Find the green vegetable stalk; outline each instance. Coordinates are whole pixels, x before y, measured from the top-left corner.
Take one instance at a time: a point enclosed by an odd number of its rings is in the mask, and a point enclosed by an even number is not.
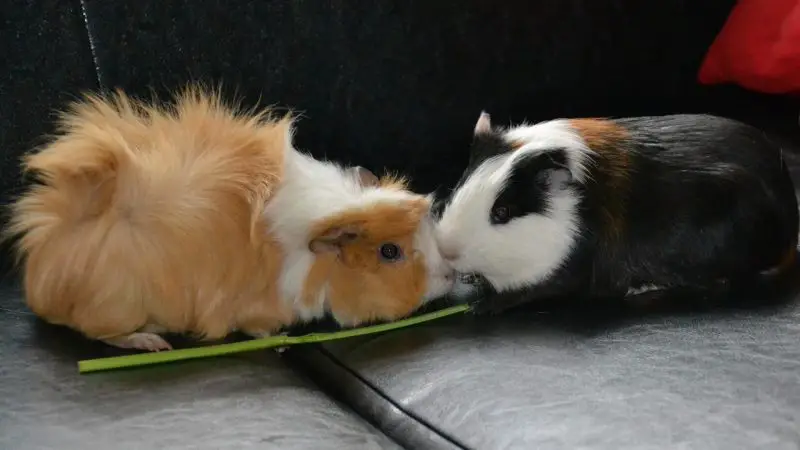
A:
[[[458,305],[429,313],[389,323],[328,333],[316,333],[300,336],[274,336],[233,343],[158,352],[145,353],[79,361],[78,365],[79,373],[85,373],[111,370],[139,366],[164,363],[192,359],[212,357],[250,351],[335,340],[364,335],[380,333],[421,323],[464,312],[470,308],[466,305]]]

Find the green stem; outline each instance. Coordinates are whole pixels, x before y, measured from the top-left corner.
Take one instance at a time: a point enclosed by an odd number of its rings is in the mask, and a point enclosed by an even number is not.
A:
[[[80,373],[86,373],[185,360],[211,357],[292,345],[322,342],[370,334],[380,333],[421,323],[464,312],[470,308],[466,305],[458,305],[429,313],[389,323],[328,333],[314,333],[302,336],[276,336],[233,343],[159,352],[144,353],[79,361],[78,368]]]

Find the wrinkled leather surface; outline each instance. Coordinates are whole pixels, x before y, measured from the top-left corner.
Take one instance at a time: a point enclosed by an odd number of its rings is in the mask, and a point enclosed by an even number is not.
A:
[[[100,356],[109,349],[88,342],[63,329],[40,323],[23,307],[18,291],[5,284],[0,286],[0,444],[2,450],[179,449],[398,449],[395,443],[347,409],[327,397],[303,376],[288,368],[275,351],[112,372],[79,375],[76,368],[78,359]]]
[[[370,338],[327,345],[316,359],[333,358],[358,374],[364,390],[377,388],[398,407],[420,418],[465,447],[477,449],[641,449],[680,448],[703,449],[797,449],[800,437],[800,307],[790,306],[775,310],[637,319],[602,329],[564,328],[520,312],[481,320],[465,317]],[[307,359],[312,350],[298,349]],[[317,370],[325,371],[325,363],[320,363]]]
[[[322,349],[296,348],[286,354],[319,378],[333,365],[343,365],[355,375],[329,390],[350,400],[365,397],[377,389],[387,401],[462,447],[477,449],[727,449],[797,449],[800,445],[800,301],[800,288],[794,281],[778,290],[739,293],[724,309],[710,304],[701,309],[692,299],[670,299],[670,303],[638,308],[572,310],[569,306],[535,306],[492,317],[460,317],[378,336],[328,343]],[[800,158],[788,152],[794,178],[800,181]],[[421,437],[407,431],[397,439],[407,446]],[[381,416],[372,409],[358,408],[365,417]],[[428,448],[449,448],[443,444]]]

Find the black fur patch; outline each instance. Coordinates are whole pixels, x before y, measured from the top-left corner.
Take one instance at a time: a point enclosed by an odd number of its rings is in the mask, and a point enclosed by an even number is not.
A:
[[[719,279],[733,279],[752,276],[776,263],[796,242],[798,224],[797,205],[791,181],[782,163],[779,148],[767,140],[761,130],[727,119],[703,115],[677,115],[623,119],[616,121],[630,131],[632,141],[630,174],[632,186],[625,199],[625,238],[616,245],[595,237],[592,247],[596,278],[621,290],[646,284],[689,287],[707,285]],[[588,201],[586,211],[600,207]],[[591,230],[593,225],[590,219],[586,226]]]
[[[489,133],[479,133],[474,136],[470,148],[470,155],[468,165],[457,184],[454,191],[461,187],[480,165],[488,159],[496,156],[512,152],[513,150],[510,144],[505,141],[500,133],[494,131]],[[448,196],[448,203],[450,199]]]
[[[507,208],[508,214],[508,221],[531,214],[546,214],[549,207],[548,198],[548,193],[556,189],[562,189],[565,183],[570,183],[572,179],[568,165],[568,158],[565,149],[555,148],[532,154],[528,154],[515,161],[505,185],[493,203],[492,210],[501,207]],[[496,225],[500,224],[492,221]]]

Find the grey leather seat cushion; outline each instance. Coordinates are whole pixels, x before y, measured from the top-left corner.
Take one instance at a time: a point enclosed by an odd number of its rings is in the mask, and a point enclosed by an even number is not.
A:
[[[90,343],[62,329],[40,323],[24,307],[18,290],[4,284],[0,288],[0,450],[175,449],[255,449],[274,448],[297,449],[391,449],[400,447],[349,410],[323,394],[302,375],[287,367],[278,354],[270,351],[237,356],[112,372],[78,375],[76,363],[78,359],[101,356],[112,350]]]
[[[674,448],[719,449],[797,449],[800,434],[800,306],[785,306],[768,310],[714,313],[698,316],[666,316],[632,320],[601,329],[568,329],[527,313],[487,319],[464,317],[375,337],[326,345],[323,350],[301,350],[304,355],[292,355],[308,368],[322,370],[334,360],[357,375],[349,383],[380,391],[387,401],[431,427],[451,441],[436,448],[511,449],[651,449]]]

